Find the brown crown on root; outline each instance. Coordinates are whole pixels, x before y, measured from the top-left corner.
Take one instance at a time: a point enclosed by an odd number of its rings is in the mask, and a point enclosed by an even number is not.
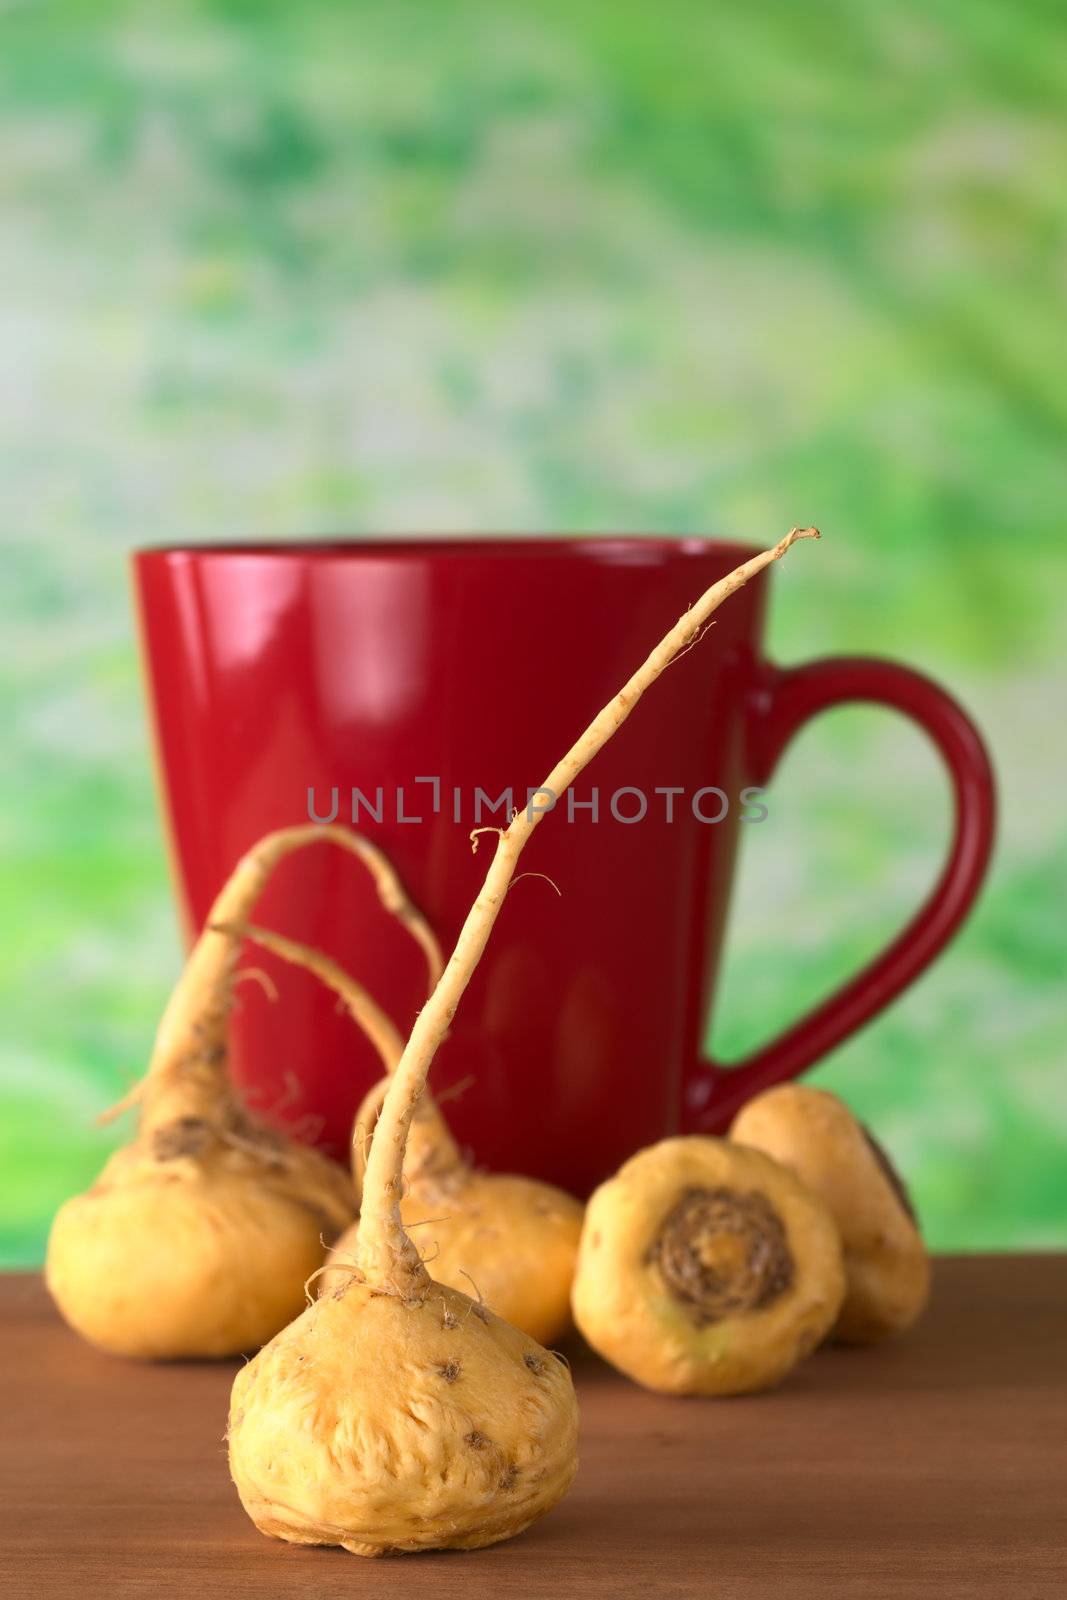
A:
[[[646,1262],[655,1262],[667,1291],[681,1304],[687,1305],[698,1328],[770,1306],[792,1287],[797,1269],[780,1214],[760,1190],[741,1191],[721,1186],[686,1188],[664,1217],[646,1255]]]

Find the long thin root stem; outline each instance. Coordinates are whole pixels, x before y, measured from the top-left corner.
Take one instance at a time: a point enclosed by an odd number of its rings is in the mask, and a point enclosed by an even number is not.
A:
[[[371,1286],[392,1285],[398,1272],[406,1279],[406,1294],[414,1298],[426,1294],[431,1280],[402,1224],[400,1205],[405,1148],[411,1121],[437,1050],[446,1035],[458,1005],[485,948],[523,848],[548,810],[529,805],[500,830],[492,863],[439,982],[417,1018],[385,1097],[368,1159],[363,1194],[358,1259]],[[539,791],[560,800],[582,771],[624,723],[643,694],[682,651],[696,641],[715,609],[764,569],[781,558],[796,540],[819,537],[816,528],[794,528],[774,547],[755,556],[710,587],[676,623],[617,694],[602,709],[548,775]]]

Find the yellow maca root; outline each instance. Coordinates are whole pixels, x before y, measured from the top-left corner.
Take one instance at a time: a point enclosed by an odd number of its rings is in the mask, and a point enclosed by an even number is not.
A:
[[[317,1301],[238,1373],[233,1388],[228,1431],[231,1472],[245,1510],[262,1533],[296,1543],[336,1545],[364,1557],[440,1548],[476,1549],[513,1536],[550,1509],[567,1491],[576,1469],[577,1406],[569,1371],[560,1359],[464,1295],[436,1283],[416,1299],[405,1299],[357,1280]]]
[[[845,1289],[840,1240],[829,1212],[792,1174],[766,1156],[719,1139],[689,1137],[664,1140],[633,1157],[590,1198],[573,1292],[575,1322],[594,1350],[648,1389],[675,1394],[728,1395],[764,1389],[777,1383],[826,1336],[837,1315]]]
[[[436,1103],[425,1090],[414,1113],[408,1135],[401,1214],[405,1229],[419,1228],[419,1246],[434,1281],[469,1293],[473,1287],[490,1309],[544,1345],[562,1338],[570,1324],[570,1296],[584,1209],[573,1197],[553,1186],[526,1177],[478,1172],[463,1158]],[[311,970],[340,997],[374,1044],[389,1075],[403,1052],[401,1038],[375,1001],[338,964],[310,948],[257,927],[249,927],[246,936],[273,953]],[[367,1150],[388,1082],[387,1077],[366,1096],[355,1119],[352,1150],[357,1197],[361,1192]],[[360,1231],[358,1220],[341,1236],[327,1257],[327,1269],[318,1280],[318,1294],[327,1294],[350,1276]]]
[[[884,1151],[843,1102],[826,1090],[790,1083],[765,1092],[746,1105],[734,1120],[729,1137],[740,1144],[762,1150],[792,1170],[829,1207],[843,1240],[847,1290],[832,1336],[844,1342],[872,1343],[906,1330],[918,1319],[928,1300],[931,1266],[907,1192]]]
[[[418,1017],[385,1092],[366,1167],[356,1261],[350,1279],[316,1302],[237,1374],[232,1394],[229,1430],[230,1467],[242,1504],[263,1532],[297,1542],[335,1544],[364,1555],[435,1548],[476,1548],[517,1534],[562,1498],[577,1468],[577,1402],[567,1369],[534,1341],[459,1291],[433,1282],[404,1225],[401,1210],[407,1137],[435,1055],[488,941],[522,850],[545,811],[530,806],[500,832],[492,863],[442,976]],[[558,799],[627,717],[642,693],[698,634],[716,606],[812,530],[794,530],[773,549],[758,555],[706,591],[578,739],[541,786]]]
[[[337,1242],[334,1269],[319,1273],[320,1299],[266,1347],[234,1384],[229,1427],[231,1470],[246,1509],[263,1532],[296,1542],[335,1543],[362,1556],[434,1547],[474,1548],[511,1536],[562,1497],[574,1472],[577,1413],[567,1367],[526,1333],[438,1280],[424,1296],[406,1299],[370,1284],[348,1253],[359,1249],[355,1226]],[[374,1044],[387,1067],[395,1068],[403,1048],[394,1024],[363,987],[327,956],[278,934],[250,925],[246,937],[281,957],[311,970],[335,991]],[[421,1136],[409,1143],[405,1172],[414,1146],[421,1160],[442,1173],[462,1174],[464,1164],[428,1091],[422,1092],[413,1118]],[[290,1437],[296,1418],[305,1406],[333,1423]],[[420,1218],[406,1196],[402,1210],[405,1226],[414,1227]],[[376,1483],[361,1452],[370,1434],[371,1468],[384,1474]],[[376,1433],[373,1420],[382,1412],[388,1420],[387,1435]],[[535,1286],[542,1266],[529,1257],[526,1264]],[[570,1276],[562,1288],[566,1308]]]
[[[370,842],[342,827],[311,824],[272,832],[244,855],[220,893],[163,1014],[147,1074],[123,1104],[140,1103],[139,1127],[132,1142],[112,1155],[92,1188],[62,1205],[51,1227],[45,1281],[65,1319],[89,1341],[116,1355],[161,1359],[215,1357],[259,1348],[304,1305],[303,1285],[355,1212],[355,1195],[345,1170],[321,1154],[271,1129],[242,1105],[228,1080],[226,1032],[237,952],[232,936],[214,931],[214,922],[241,928],[274,868],[286,855],[314,844],[330,843],[358,856],[372,873],[383,904],[409,926],[418,919],[388,861]]]

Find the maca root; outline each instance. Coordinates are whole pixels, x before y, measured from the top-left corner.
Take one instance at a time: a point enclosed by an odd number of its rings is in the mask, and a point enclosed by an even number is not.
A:
[[[845,1284],[839,1236],[827,1209],[790,1173],[764,1155],[720,1140],[691,1137],[665,1140],[635,1155],[590,1199],[573,1292],[574,1317],[581,1332],[597,1352],[642,1385],[665,1393],[719,1395],[747,1392],[774,1386],[827,1335],[840,1309]]]
[[[930,1292],[930,1263],[910,1197],[884,1149],[836,1095],[807,1085],[787,1084],[756,1097],[738,1113],[730,1131],[731,1140],[766,1152],[791,1170],[827,1205],[842,1236],[848,1289],[832,1336],[845,1343],[874,1343],[910,1328],[922,1313]]]
[[[339,1297],[322,1297],[239,1373],[234,1384],[228,1434],[231,1472],[245,1508],[262,1531],[293,1542],[331,1543],[367,1556],[440,1548],[477,1549],[517,1533],[562,1498],[576,1471],[577,1407],[569,1371],[527,1336],[488,1312],[476,1316],[468,1296],[434,1283],[421,1299],[385,1294],[352,1277]],[[278,1417],[308,1416],[310,1425],[287,1431],[279,1444]]]
[[[113,1154],[91,1189],[62,1206],[50,1231],[46,1281],[64,1317],[84,1337],[111,1353],[150,1359],[214,1357],[257,1349],[302,1308],[304,1281],[321,1265],[326,1249],[351,1222],[357,1206],[350,1179],[336,1163],[268,1126],[239,1102],[228,1075],[227,1028],[238,948],[235,938],[277,864],[295,851],[325,842],[357,855],[372,874],[383,905],[415,931],[420,922],[389,862],[369,841],[342,827],[305,825],[268,834],[242,858],[218,896],[164,1013],[146,1075],[121,1105],[140,1107],[135,1139]]]
[[[443,973],[420,1012],[387,1085],[366,1162],[354,1269],[348,1281],[314,1303],[243,1368],[234,1382],[229,1434],[230,1469],[247,1514],[264,1532],[298,1542],[331,1542],[364,1556],[409,1549],[478,1548],[520,1532],[562,1498],[577,1468],[578,1412],[569,1372],[548,1351],[477,1301],[432,1279],[402,1214],[406,1146],[430,1068],[503,906],[522,850],[545,814],[520,811],[499,834],[492,862]],[[794,1347],[817,1336],[835,1317],[843,1286],[836,1229],[817,1201],[766,1158],[733,1146],[728,1170],[699,1168],[670,1186],[654,1219],[657,1225],[689,1186],[767,1193],[784,1223],[806,1292],[784,1295],[792,1308],[784,1318],[773,1305],[751,1316],[777,1320],[778,1344]],[[540,786],[560,797],[628,717],[639,698],[682,650],[693,644],[716,607],[813,530],[794,530],[774,548],[752,558],[703,594],[587,728]],[[690,1340],[707,1340],[679,1308],[674,1316]],[[660,1345],[680,1338],[671,1321],[656,1333]],[[637,1243],[638,1261],[653,1243],[647,1225]]]

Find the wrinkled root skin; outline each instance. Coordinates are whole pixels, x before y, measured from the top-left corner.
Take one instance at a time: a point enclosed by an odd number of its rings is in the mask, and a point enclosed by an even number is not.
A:
[[[790,1172],[759,1152],[716,1139],[692,1137],[665,1140],[637,1154],[593,1194],[587,1208],[572,1299],[576,1325],[596,1352],[643,1386],[665,1394],[736,1395],[774,1386],[826,1336],[838,1315],[845,1287],[840,1238],[828,1210]]]
[[[305,1307],[304,1282],[322,1264],[326,1246],[352,1218],[355,1198],[346,1173],[322,1155],[262,1130],[262,1153],[258,1153],[256,1126],[246,1122],[239,1150],[220,1141],[210,1126],[197,1138],[192,1128],[167,1125],[112,1156],[93,1188],[63,1204],[52,1225],[46,1261],[46,1283],[66,1322],[96,1347],[115,1355],[138,1359],[209,1359],[256,1351]]]
[[[826,1203],[842,1235],[847,1283],[846,1296],[832,1336],[843,1343],[874,1343],[905,1331],[916,1322],[928,1301],[931,1276],[929,1258],[905,1191],[887,1158],[846,1105],[831,1093],[805,1085],[789,1084],[764,1093],[743,1108],[732,1125],[730,1139],[765,1152],[789,1168]]]
[[[562,1191],[522,1177],[468,1172],[449,1192],[433,1195],[417,1189],[407,1195],[401,1205],[402,1218],[434,1281],[480,1298],[496,1314],[542,1344],[552,1345],[566,1335],[571,1325],[570,1296],[584,1214],[583,1205]],[[337,1266],[322,1276],[319,1293],[324,1296],[349,1278],[357,1247],[358,1222],[341,1237],[327,1259]]]
[[[231,1473],[243,1506],[262,1533],[292,1542],[336,1545],[365,1556],[435,1549],[474,1549],[512,1537],[552,1508],[564,1496],[577,1468],[578,1405],[568,1369],[558,1358],[463,1294],[434,1283],[419,1303],[408,1303],[351,1278],[282,1331],[238,1374],[233,1387],[228,1434]]]

